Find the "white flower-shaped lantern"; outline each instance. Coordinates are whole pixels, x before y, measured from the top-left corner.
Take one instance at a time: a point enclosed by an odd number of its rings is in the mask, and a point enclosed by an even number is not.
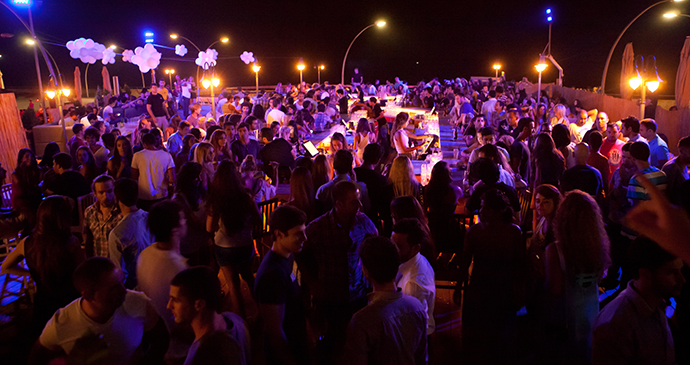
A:
[[[103,54],[106,49],[104,45],[96,42],[91,39],[86,39],[82,37],[72,41],[67,42],[66,46],[70,52],[70,56],[75,59],[79,59],[85,63],[94,64],[98,60],[103,59]]]
[[[244,63],[248,65],[250,63],[255,62],[255,58],[254,57],[253,52],[244,51],[240,56],[240,58]]]
[[[160,63],[161,53],[156,50],[152,44],[148,43],[143,47],[137,47],[134,52],[134,54],[131,58],[131,62],[138,66],[141,72],[145,73],[153,69],[157,68]]]
[[[188,51],[185,45],[181,44],[175,46],[175,54],[181,57],[185,56],[188,52]]]
[[[195,61],[196,65],[203,67],[206,71],[210,67],[215,66],[218,55],[218,52],[214,49],[207,49],[206,51],[202,51],[198,53],[198,57]]]

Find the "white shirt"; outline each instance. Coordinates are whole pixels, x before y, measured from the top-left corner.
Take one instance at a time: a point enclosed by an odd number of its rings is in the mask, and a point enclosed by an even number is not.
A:
[[[182,97],[187,98],[191,98],[191,85],[187,84],[183,84],[181,87],[181,91]]]
[[[165,198],[168,194],[167,187],[167,170],[175,167],[172,156],[168,152],[161,150],[149,150],[145,149],[134,154],[131,168],[139,170],[139,176],[138,180],[139,188],[139,199],[149,200],[153,200]]]
[[[273,108],[266,115],[265,120],[266,118],[266,125],[270,127],[270,126],[274,121],[280,123],[282,127],[285,116],[285,114],[281,110]]]
[[[102,146],[94,153],[93,153],[96,166],[100,169],[105,169],[109,156],[110,151],[106,148]]]
[[[577,144],[581,142],[586,132],[590,130],[594,123],[588,120],[583,126],[578,126],[577,123],[571,123],[568,127],[570,131],[571,137],[571,141]]]
[[[164,321],[169,333],[174,333],[179,334],[179,331],[171,331],[176,327],[173,314],[167,309],[167,305],[170,295],[170,283],[177,274],[188,267],[187,261],[178,251],[172,250],[160,250],[155,243],[142,251],[137,260],[136,268],[138,284],[137,288],[147,295],[151,300],[152,305],[158,314]],[[186,343],[173,335],[170,340],[170,346],[168,350],[168,355],[174,358],[182,358],[186,355],[189,343]]]
[[[103,116],[104,120],[110,120],[111,116],[112,112],[113,114],[113,110],[112,106],[108,105],[103,109]]]
[[[85,129],[91,126],[91,125],[87,117],[83,117],[82,119],[81,117],[80,123],[83,124],[84,128]]]
[[[147,304],[149,300],[143,293],[127,290],[124,302],[107,322],[103,324],[95,322],[85,314],[81,306],[81,297],[75,300],[64,308],[59,309],[47,323],[39,339],[41,345],[52,351],[58,351],[62,349],[69,356],[78,340],[88,334],[94,334],[101,337],[108,349],[107,357],[103,362],[115,364],[123,364],[129,361],[141,342],[147,315]]]
[[[425,308],[428,318],[428,322],[427,335],[433,334],[435,327],[434,313],[435,295],[435,274],[433,269],[426,258],[419,253],[404,263],[400,265],[396,281],[397,287],[402,289],[402,293],[417,298]]]

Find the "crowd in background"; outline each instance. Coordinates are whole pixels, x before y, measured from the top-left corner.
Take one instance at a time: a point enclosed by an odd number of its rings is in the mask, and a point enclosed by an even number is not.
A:
[[[480,84],[462,79],[424,82],[412,87],[396,78],[395,82],[355,83],[351,89],[335,85],[278,85],[275,90],[254,96],[222,90],[215,109],[204,115],[193,97],[193,80],[178,80],[169,91],[164,82],[152,85],[141,101],[147,108],[132,135],[121,134],[122,121],[113,108],[128,107],[113,96],[100,108],[94,105],[66,110],[65,126],[75,132],[63,153],[55,142],[48,145],[39,162],[32,149],[19,150],[16,169],[11,175],[13,208],[0,223],[0,232],[21,232],[19,245],[2,264],[2,272],[31,276],[37,286],[30,335],[37,340],[29,360],[38,364],[58,355],[76,361],[97,354],[118,364],[129,361],[179,363],[252,363],[251,341],[262,343],[265,363],[433,363],[435,271],[451,268],[458,283],[453,300],[462,305],[462,353],[469,363],[513,363],[518,356],[528,363],[684,363],[690,356],[682,345],[690,334],[688,298],[683,286],[687,253],[675,230],[648,230],[655,225],[669,227],[668,211],[687,230],[685,213],[667,202],[690,210],[690,136],[679,140],[675,157],[654,119],[610,121],[606,112],[562,100],[534,99],[521,83]],[[424,158],[424,138],[414,133],[418,126],[406,113],[399,113],[390,124],[383,113],[389,102],[429,109],[449,120],[455,140],[465,146],[454,160],[435,163],[427,186],[419,184],[411,160]],[[302,144],[312,136],[344,124],[351,131],[333,133],[325,150],[313,156]],[[268,218],[272,244],[257,266],[255,232]],[[290,185],[286,200],[268,217],[263,217],[258,206],[275,198],[282,184]],[[528,334],[533,337],[527,349],[517,347],[518,311],[525,306]],[[260,331],[249,331],[247,303],[258,306]],[[79,201],[91,192],[95,202],[80,212]],[[675,297],[675,315],[667,320],[666,306]],[[616,289],[615,293],[600,303],[599,291]],[[453,169],[464,172],[462,181],[453,181]],[[457,206],[469,220],[458,219]],[[21,120],[33,119],[28,109]]]

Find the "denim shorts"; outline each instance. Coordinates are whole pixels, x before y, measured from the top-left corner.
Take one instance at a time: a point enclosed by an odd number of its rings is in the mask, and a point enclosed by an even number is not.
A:
[[[238,247],[226,248],[215,245],[215,255],[218,265],[222,267],[225,266],[241,266],[252,262],[255,253],[254,250],[254,245],[249,245]]]

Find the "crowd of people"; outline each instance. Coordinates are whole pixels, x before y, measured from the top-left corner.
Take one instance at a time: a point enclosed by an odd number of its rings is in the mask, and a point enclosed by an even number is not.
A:
[[[30,276],[37,285],[29,337],[36,341],[29,362],[46,363],[58,356],[77,363],[98,357],[103,363],[254,364],[252,342],[264,344],[259,357],[269,364],[349,363],[419,364],[434,362],[436,271],[450,269],[456,273],[455,301],[462,304],[462,353],[472,363],[576,363],[632,363],[667,364],[690,361],[690,355],[681,345],[690,335],[683,262],[690,262],[690,251],[684,245],[690,225],[685,209],[690,209],[690,136],[680,139],[675,157],[654,120],[631,117],[612,122],[605,112],[560,100],[534,100],[520,84],[472,84],[463,79],[424,82],[411,89],[396,77],[395,83],[359,83],[349,90],[336,85],[281,86],[255,97],[225,90],[218,96],[218,109],[202,116],[200,104],[190,102],[193,80],[176,82],[173,93],[154,83],[145,102],[147,111],[131,135],[121,135],[111,103],[103,109],[92,106],[83,124],[79,110],[67,110],[73,134],[64,153],[55,142],[48,145],[39,162],[32,149],[21,149],[12,175],[12,211],[1,212],[0,234],[21,232],[17,247],[2,263],[2,273]],[[466,145],[456,160],[436,162],[426,187],[418,182],[411,160],[422,157],[423,136],[416,135],[417,123],[402,112],[390,124],[382,112],[390,100],[435,110],[449,119],[455,138]],[[314,156],[301,145],[308,137],[344,123],[351,132],[331,134],[328,149]],[[518,310],[526,308],[530,346],[517,348]],[[290,184],[286,199],[268,217],[258,207],[276,197],[279,184]],[[267,220],[271,247],[263,250],[256,230]],[[673,320],[665,316],[670,297],[677,298]],[[600,304],[600,290],[618,290]],[[462,181],[453,181],[453,168],[466,172]],[[258,307],[258,317],[248,317],[247,303]],[[456,216],[457,204],[464,205],[466,220]],[[79,207],[88,194],[93,194],[93,205]],[[366,116],[348,123],[362,109]]]

